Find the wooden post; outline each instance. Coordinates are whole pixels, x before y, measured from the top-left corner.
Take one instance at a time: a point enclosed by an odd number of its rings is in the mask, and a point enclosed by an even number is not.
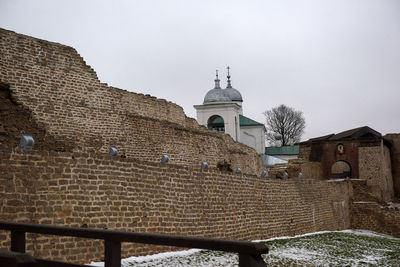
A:
[[[114,240],[106,239],[104,240],[105,256],[105,267],[120,267],[121,265],[121,243],[122,242]]]
[[[0,250],[0,266],[15,267],[31,267],[36,266],[35,264],[35,260],[33,259],[31,255],[23,253],[8,251],[4,250]]]
[[[239,253],[239,267],[265,267],[267,266],[263,259],[262,259],[261,255],[255,255],[245,254]]]
[[[15,231],[11,231],[11,251],[25,253],[25,243],[26,241],[25,236],[25,232]]]

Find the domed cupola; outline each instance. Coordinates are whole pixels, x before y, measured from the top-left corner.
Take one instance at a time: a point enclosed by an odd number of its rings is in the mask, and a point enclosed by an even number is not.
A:
[[[218,71],[216,71],[215,87],[212,90],[208,91],[204,98],[203,104],[205,104],[217,102],[230,102],[231,100],[228,93],[227,94],[226,90],[221,89],[220,85],[220,81],[218,77]]]
[[[236,89],[232,87],[230,77],[231,77],[229,72],[230,68],[229,66],[227,67],[228,73],[227,79],[228,78],[227,84],[227,88],[223,90],[228,94],[228,95],[231,101],[239,102],[243,102],[242,96],[241,96],[240,92]]]

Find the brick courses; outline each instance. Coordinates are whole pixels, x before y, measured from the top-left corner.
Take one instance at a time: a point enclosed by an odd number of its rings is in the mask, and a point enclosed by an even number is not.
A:
[[[241,175],[231,174],[212,169],[202,172],[197,169],[170,164],[153,163],[136,159],[126,159],[89,153],[48,152],[38,151],[23,152],[15,150],[1,153],[0,172],[6,174],[0,177],[0,197],[1,201],[0,220],[58,225],[81,226],[85,224],[89,227],[115,229],[143,232],[151,232],[245,240],[260,239],[276,236],[291,235],[321,230],[333,230],[349,228],[350,224],[348,199],[351,188],[349,183],[334,183],[323,181],[306,181],[266,179],[248,174]],[[44,236],[36,237],[32,240],[28,238],[28,251],[37,256],[77,262],[86,262],[102,259],[102,247],[99,243],[88,240],[78,241],[72,238],[49,238]],[[124,256],[143,254],[162,251],[159,247],[149,247],[136,244],[124,246]],[[0,240],[2,247],[6,246],[9,240],[2,234]]]
[[[291,177],[295,177],[300,169],[304,175],[304,180],[291,179],[287,181],[258,177],[263,168],[261,159],[253,149],[236,142],[226,134],[212,132],[201,126],[193,119],[186,117],[182,108],[171,102],[146,95],[128,92],[100,82],[94,71],[73,48],[0,29],[0,220],[59,225],[174,234],[248,240],[326,230],[346,229],[352,226],[363,228],[363,218],[369,218],[367,229],[398,233],[383,228],[398,229],[398,214],[359,205],[352,205],[353,187],[351,181],[325,181],[329,174],[323,175],[323,166],[330,165],[327,158],[320,163],[292,163]],[[39,257],[83,263],[103,258],[103,245],[98,241],[65,237],[60,238],[28,234],[27,252]],[[383,192],[391,186],[384,183],[388,178],[388,151],[378,147],[365,147],[353,151],[361,164],[353,168],[372,168],[371,173],[360,171],[370,187],[357,185],[355,191],[376,186]],[[123,256],[140,255],[172,249],[167,247],[123,244]],[[36,141],[33,152],[16,151],[20,134],[33,134]],[[218,162],[227,162],[232,169],[240,167],[244,174],[238,175],[216,169]],[[0,247],[9,247],[9,236],[0,231]],[[110,145],[118,147],[120,155],[112,158],[106,154]],[[162,152],[169,154],[170,162],[166,165],[159,163]],[[210,169],[201,173],[199,165],[203,159],[209,163]],[[307,159],[312,151],[309,147],[300,150],[302,157]],[[370,166],[371,155],[383,158],[380,162]],[[365,198],[365,193],[356,192],[354,196]],[[385,180],[376,178],[383,173]]]
[[[392,209],[386,206],[383,206],[376,202],[361,201],[359,202],[353,202],[351,210],[352,215],[351,218],[351,222],[352,228],[356,229],[360,229],[369,230],[394,236],[396,237],[400,237],[400,210]]]
[[[395,194],[395,195],[399,200],[400,198],[400,134],[388,134],[384,136],[385,139],[390,141],[392,145],[391,150],[391,161],[392,169],[393,183]]]
[[[218,162],[227,161],[234,168],[239,167],[245,172],[259,174],[263,168],[261,159],[254,149],[236,142],[226,134],[212,132],[201,126],[193,119],[186,117],[181,107],[165,100],[141,94],[132,93],[100,83],[94,71],[73,48],[0,29],[0,82],[7,85],[9,98],[12,104],[21,106],[35,122],[40,132],[46,132],[45,136],[63,142],[64,146],[53,146],[50,150],[63,151],[98,152],[107,153],[110,146],[116,146],[122,155],[158,162],[162,153],[167,153],[174,163],[197,168],[202,160],[206,160],[210,166],[216,166]],[[8,134],[12,128],[6,120],[3,127]]]
[[[385,202],[393,200],[394,195],[393,186],[393,180],[391,170],[390,150],[381,142],[381,146],[359,147],[358,150],[359,178],[366,180],[371,192],[374,196],[380,200]]]

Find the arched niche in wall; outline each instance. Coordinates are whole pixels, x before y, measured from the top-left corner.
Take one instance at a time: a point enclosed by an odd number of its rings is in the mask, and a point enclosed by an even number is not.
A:
[[[339,161],[337,161],[332,165],[331,170],[331,178],[336,179],[340,178],[344,178],[348,177],[351,178],[352,170],[351,166],[348,162],[341,160]]]
[[[217,115],[212,115],[207,121],[207,128],[211,130],[221,132],[225,132],[225,127],[224,120],[221,116]]]

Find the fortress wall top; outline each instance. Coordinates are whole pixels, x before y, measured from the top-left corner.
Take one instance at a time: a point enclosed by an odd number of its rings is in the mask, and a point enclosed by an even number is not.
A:
[[[165,100],[141,94],[132,93],[100,83],[94,71],[73,48],[0,29],[0,81],[9,87],[10,103],[22,106],[30,118],[44,134],[43,140],[55,139],[59,145],[53,145],[53,150],[64,151],[98,152],[107,153],[110,146],[117,146],[121,155],[155,161],[159,161],[162,153],[167,153],[176,164],[199,166],[202,159],[215,166],[219,162],[227,161],[234,168],[239,167],[245,172],[259,174],[262,168],[262,161],[253,149],[237,142],[225,134],[211,132],[204,127],[198,125],[196,121],[187,117],[180,106]],[[24,125],[13,125],[19,129],[13,132],[24,133]],[[10,127],[3,120],[4,132],[10,132]],[[14,139],[19,137],[14,133]]]
[[[113,113],[132,113],[151,118],[170,121],[185,126],[186,117],[181,107],[171,102],[153,97],[129,92],[100,83],[96,73],[83,59],[74,48],[59,44],[15,33],[0,28],[1,52],[2,57],[1,66],[2,81],[11,85],[12,91],[17,102],[26,105],[35,113],[48,112],[50,108],[60,107],[58,108],[77,107],[78,112],[82,112],[86,108]],[[68,112],[73,110],[56,110],[54,116],[68,117]]]

